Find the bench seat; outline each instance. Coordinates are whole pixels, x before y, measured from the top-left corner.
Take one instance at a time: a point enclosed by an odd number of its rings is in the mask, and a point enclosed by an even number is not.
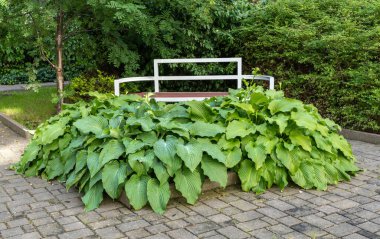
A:
[[[195,100],[203,100],[203,99],[212,97],[217,96],[227,96],[229,92],[157,92],[155,93],[151,93],[153,94],[151,97],[156,99],[157,101],[172,102],[186,101]],[[141,96],[145,96],[148,92],[141,92],[139,93],[133,93]]]

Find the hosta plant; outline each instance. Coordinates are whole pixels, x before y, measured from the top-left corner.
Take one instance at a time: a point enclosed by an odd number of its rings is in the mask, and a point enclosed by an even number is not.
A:
[[[228,170],[238,173],[243,190],[261,193],[275,184],[282,189],[291,181],[303,188],[325,190],[328,184],[336,184],[339,180],[350,180],[350,175],[358,170],[349,144],[339,133],[340,127],[329,119],[322,118],[315,107],[294,99],[285,98],[282,91],[264,90],[259,87],[248,87],[247,89],[233,90],[225,97],[212,98],[202,102],[194,101],[183,103],[167,104],[134,95],[125,95],[118,97],[95,94],[97,98],[89,103],[81,102],[67,106],[65,110],[39,126],[32,140],[26,149],[20,161],[14,167],[18,172],[28,176],[40,176],[47,180],[56,179],[65,183],[67,188],[75,186],[84,194],[82,200],[87,210],[92,210],[98,207],[105,193],[115,200],[125,193],[134,209],[140,209],[148,203],[156,213],[163,213],[170,198],[169,184],[173,183],[175,187],[190,204],[194,204],[200,195],[202,184],[206,178],[219,183],[221,187],[226,187]]]

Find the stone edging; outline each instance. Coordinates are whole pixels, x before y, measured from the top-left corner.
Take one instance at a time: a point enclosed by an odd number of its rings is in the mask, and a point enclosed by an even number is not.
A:
[[[23,137],[27,139],[31,139],[34,131],[28,130],[26,127],[15,121],[9,117],[1,113],[0,114],[0,120],[4,125],[8,127],[16,133]]]
[[[202,193],[215,189],[220,188],[220,186],[218,183],[210,181],[209,179],[206,179],[202,186]],[[228,172],[228,178],[226,187],[227,186],[234,185],[238,183],[239,181],[238,175],[234,172]],[[121,194],[120,198],[117,200],[120,202],[130,209],[132,208],[126,195],[124,191]],[[181,197],[181,195],[175,188],[174,184],[170,184],[171,197],[169,198],[173,199]]]
[[[17,84],[15,85],[0,85],[0,92],[17,91],[25,91],[28,85],[29,84]],[[56,86],[56,83],[54,82],[46,82],[38,84],[42,87],[47,87]],[[65,80],[64,85],[68,85],[70,82],[71,81],[66,81]]]
[[[346,129],[342,129],[341,134],[347,139],[356,140],[374,144],[380,144],[380,134],[369,133],[365,132],[352,130]]]

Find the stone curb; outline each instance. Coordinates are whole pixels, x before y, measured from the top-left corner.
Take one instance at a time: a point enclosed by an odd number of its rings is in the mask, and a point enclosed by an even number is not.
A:
[[[352,130],[346,129],[342,129],[341,133],[346,139],[355,140],[361,141],[374,144],[380,144],[380,135],[378,134],[370,133],[359,131]]]
[[[210,181],[209,179],[206,179],[202,186],[202,193],[215,189],[220,188],[220,186],[218,183]],[[237,184],[239,181],[238,175],[234,172],[228,172],[228,176],[227,183],[226,187],[229,186]],[[127,208],[131,209],[132,207],[129,202],[128,198],[126,196],[125,192],[123,191],[118,201],[125,205]],[[169,198],[172,199],[182,197],[182,196],[175,188],[174,184],[170,184],[171,197]]]
[[[29,84],[17,84],[15,85],[0,85],[0,92],[18,91],[24,91],[28,85]],[[54,82],[43,82],[45,83],[40,83],[40,86],[43,87],[47,87],[56,86],[56,83]],[[68,85],[70,82],[71,81],[66,81],[65,80],[64,85]]]
[[[9,117],[1,113],[0,114],[0,120],[4,125],[8,127],[13,131],[23,137],[27,139],[31,139],[33,134],[33,132],[32,130],[28,130],[26,127],[15,121]]]

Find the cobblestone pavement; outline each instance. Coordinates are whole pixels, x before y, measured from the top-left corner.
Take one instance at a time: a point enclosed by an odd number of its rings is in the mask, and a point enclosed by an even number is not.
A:
[[[155,214],[149,207],[139,211],[130,210],[121,204],[108,199],[96,210],[88,213],[84,213],[80,195],[74,190],[66,191],[63,185],[56,182],[49,183],[38,178],[24,178],[5,168],[12,161],[17,161],[23,146],[26,142],[15,135],[0,124],[0,238],[159,238],[294,238],[344,238],[348,239],[373,238],[380,238],[380,146],[356,141],[351,141],[360,166],[365,170],[349,182],[329,187],[328,191],[302,190],[297,187],[288,187],[282,192],[277,188],[273,188],[261,195],[243,192],[236,185],[223,190],[217,190],[205,193],[194,206],[188,205],[182,200],[170,201],[167,212],[162,216]]]

